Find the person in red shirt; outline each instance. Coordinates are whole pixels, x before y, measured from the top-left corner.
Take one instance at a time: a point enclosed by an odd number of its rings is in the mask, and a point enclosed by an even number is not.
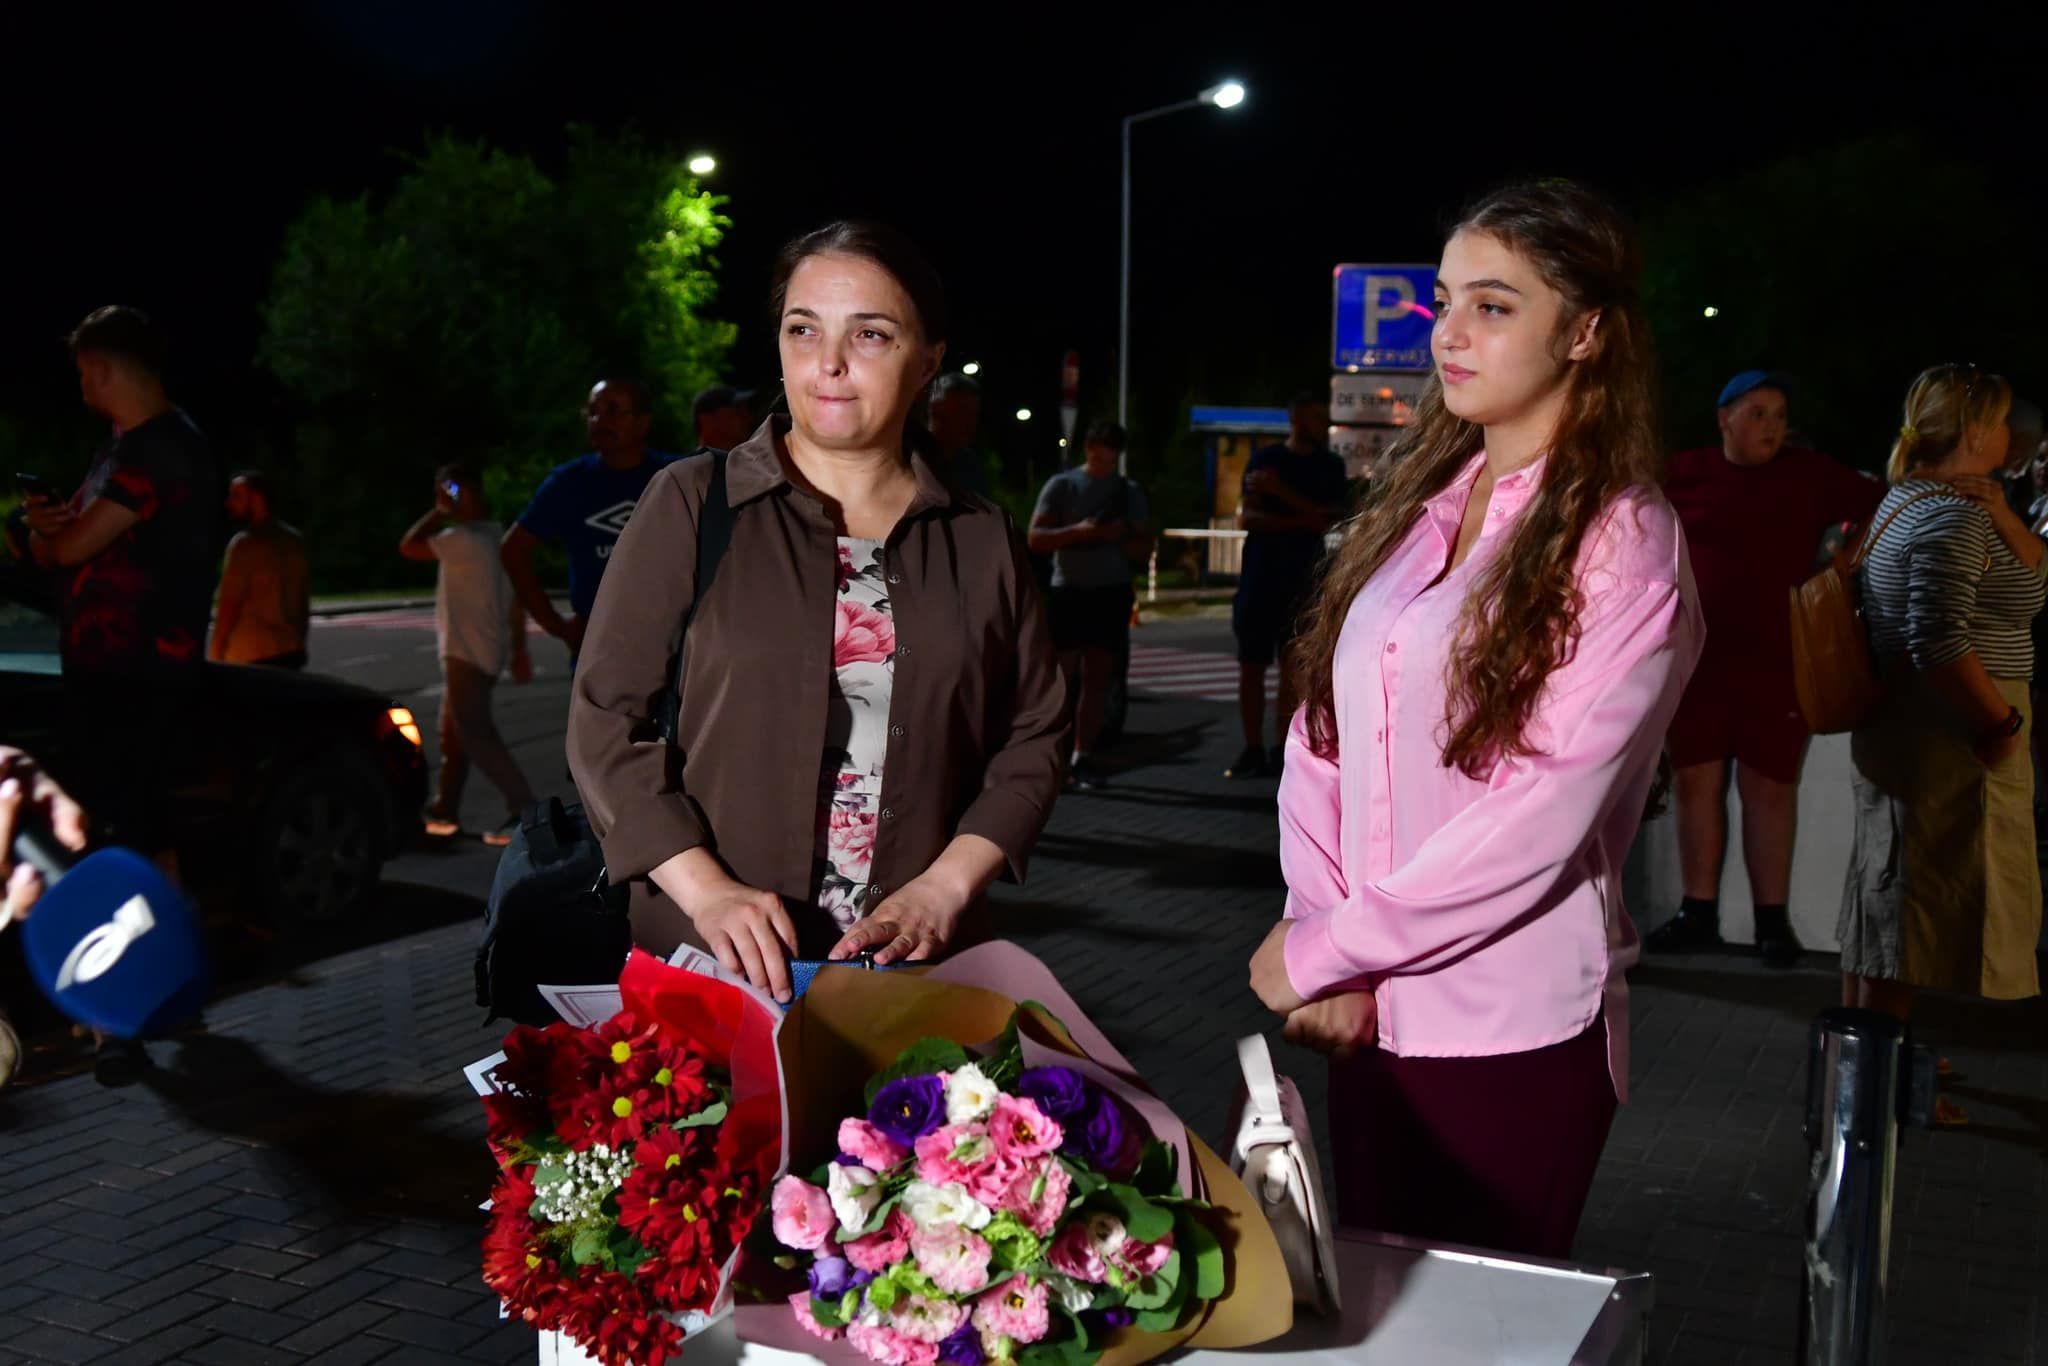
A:
[[[1707,629],[1706,648],[1673,722],[1667,744],[1673,767],[1683,885],[1681,909],[1645,941],[1650,952],[1683,952],[1720,946],[1717,897],[1728,836],[1726,797],[1731,765],[1742,804],[1742,848],[1754,899],[1757,949],[1768,965],[1791,966],[1803,952],[1786,914],[1795,834],[1797,786],[1809,736],[1797,704],[1792,669],[1788,591],[1812,575],[1823,536],[1840,523],[1866,521],[1886,491],[1884,485],[1813,450],[1787,445],[1788,390],[1783,376],[1754,369],[1731,378],[1719,397],[1720,445],[1683,452],[1671,459],[1666,491],[1684,527]]]

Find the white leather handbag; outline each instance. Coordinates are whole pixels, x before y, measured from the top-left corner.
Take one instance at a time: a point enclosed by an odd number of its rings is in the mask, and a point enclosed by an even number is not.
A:
[[[1266,1041],[1260,1034],[1241,1039],[1237,1045],[1246,1088],[1240,1102],[1240,1118],[1228,1160],[1272,1226],[1290,1276],[1295,1303],[1333,1314],[1341,1304],[1333,1239],[1334,1222],[1322,1183],[1311,1130],[1299,1091],[1291,1079],[1276,1076]]]

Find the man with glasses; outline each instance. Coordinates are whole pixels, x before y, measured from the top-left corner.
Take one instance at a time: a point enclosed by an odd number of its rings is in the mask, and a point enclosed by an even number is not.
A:
[[[1671,462],[1666,491],[1683,524],[1707,629],[1707,644],[1668,736],[1684,886],[1680,912],[1646,940],[1651,953],[1672,953],[1719,947],[1718,896],[1728,837],[1727,790],[1731,767],[1742,808],[1742,845],[1755,908],[1756,948],[1768,965],[1795,965],[1803,949],[1790,927],[1788,907],[1799,779],[1809,735],[1798,707],[1793,677],[1788,592],[1813,574],[1824,535],[1843,522],[1865,523],[1885,493],[1883,484],[1812,450],[1787,444],[1787,382],[1782,375],[1753,369],[1731,378],[1719,397],[1720,444],[1678,454]]]
[[[590,391],[585,407],[586,426],[593,450],[552,470],[501,543],[501,560],[522,605],[543,630],[567,644],[573,665],[610,554],[638,500],[656,473],[678,457],[648,449],[651,408],[649,391],[635,380],[614,377],[599,381]],[[554,607],[534,568],[534,553],[542,541],[562,544],[568,556],[570,615],[565,618]]]

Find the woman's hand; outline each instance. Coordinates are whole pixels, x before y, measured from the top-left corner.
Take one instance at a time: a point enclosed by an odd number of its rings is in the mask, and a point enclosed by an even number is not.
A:
[[[842,960],[872,950],[877,964],[925,961],[942,953],[950,943],[969,901],[939,879],[928,875],[919,877],[886,898],[874,911],[848,931],[828,954],[831,959]]]
[[[12,839],[21,825],[24,811],[32,808],[61,844],[80,853],[86,848],[87,818],[81,807],[22,750],[0,745],[0,888],[4,888],[4,902],[0,902],[0,927],[27,916],[45,888],[40,876],[29,864],[13,865]]]
[[[1295,1010],[1288,1016],[1283,1033],[1287,1040],[1340,1060],[1375,1044],[1377,1032],[1376,997],[1369,991],[1352,991],[1321,999]]]
[[[781,1003],[793,999],[786,960],[796,951],[796,929],[778,895],[741,884],[729,877],[693,888],[690,895],[677,899],[702,939],[728,971],[742,973],[758,989],[770,992]]]
[[[2026,727],[2007,733],[2001,724],[1990,733],[1979,738],[1973,746],[1977,758],[1988,768],[1995,768],[2006,759],[2023,748],[2026,742]]]
[[[1252,958],[1250,966],[1250,983],[1253,990],[1268,1008],[1278,1014],[1289,1016],[1309,1003],[1296,993],[1287,974],[1285,958],[1285,942],[1293,922],[1284,920],[1275,926]]]

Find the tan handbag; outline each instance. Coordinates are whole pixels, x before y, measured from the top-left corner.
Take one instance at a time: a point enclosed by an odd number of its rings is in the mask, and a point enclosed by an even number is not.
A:
[[[1847,569],[1834,562],[1790,593],[1790,621],[1794,682],[1799,708],[1809,729],[1817,735],[1852,731],[1872,718],[1883,695],[1862,613],[1857,577],[1881,535],[1904,508],[1926,497],[1955,496],[1944,490],[1926,490],[1901,501],[1861,543]]]

